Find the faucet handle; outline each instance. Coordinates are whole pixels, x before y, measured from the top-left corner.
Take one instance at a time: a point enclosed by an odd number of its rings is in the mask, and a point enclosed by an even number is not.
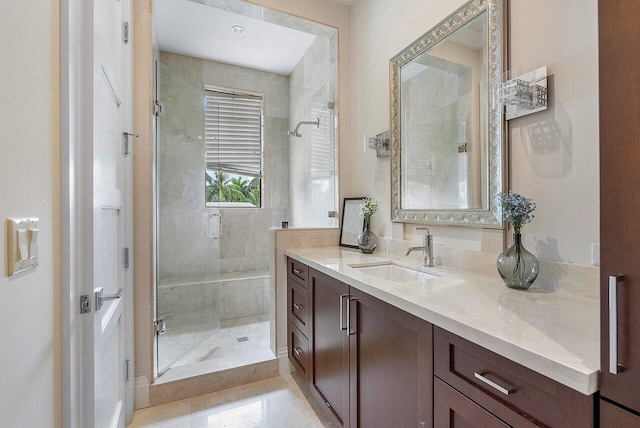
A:
[[[426,235],[429,235],[430,233],[429,229],[425,227],[419,227],[415,229],[418,230],[426,230]]]

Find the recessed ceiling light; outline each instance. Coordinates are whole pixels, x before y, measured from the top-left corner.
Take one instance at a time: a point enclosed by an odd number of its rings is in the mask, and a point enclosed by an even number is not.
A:
[[[236,34],[241,35],[245,33],[245,28],[244,28],[241,26],[236,25],[232,27],[232,31]]]

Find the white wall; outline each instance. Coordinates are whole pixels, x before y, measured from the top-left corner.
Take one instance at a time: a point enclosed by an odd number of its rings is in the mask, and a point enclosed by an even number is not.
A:
[[[135,376],[141,378],[140,384],[136,381],[136,391],[135,404],[136,408],[148,406],[148,380],[153,378],[153,354],[154,338],[152,330],[155,271],[153,247],[154,225],[153,200],[154,122],[151,114],[153,94],[153,69],[154,51],[159,57],[159,50],[154,50],[158,41],[154,38],[151,17],[151,0],[135,0],[133,4],[133,78],[134,104],[133,113],[134,129],[140,136],[133,146],[134,202],[134,300]]]
[[[545,259],[558,260],[586,265],[590,264],[590,243],[599,241],[599,142],[597,0],[528,0],[511,2],[511,62],[513,70],[529,71],[546,64],[550,75],[550,106],[547,111],[519,119],[510,122],[511,174],[511,188],[534,199],[537,203],[536,219],[524,229],[524,245]],[[532,138],[533,134],[543,129],[550,139]]]
[[[524,228],[524,244],[541,258],[590,265],[590,242],[599,242],[598,145],[598,85],[597,0],[519,0],[510,2],[510,37],[511,69],[526,72],[546,64],[550,75],[550,106],[548,111],[510,121],[510,189],[534,199],[538,206],[534,222]],[[381,201],[381,210],[373,219],[373,230],[380,235],[402,239],[406,236],[402,227],[390,224],[390,191],[389,158],[377,159],[373,151],[363,151],[362,135],[372,136],[389,128],[389,59],[463,4],[464,0],[395,0],[357,0],[351,10],[351,64],[352,142],[347,148],[343,143],[341,150],[341,161],[352,165],[352,193],[362,195],[372,195]],[[481,235],[478,230],[450,227],[434,228],[437,242],[448,242],[467,248],[480,248]],[[539,130],[548,131],[546,140],[536,140],[531,136]]]
[[[61,426],[61,369],[59,247],[59,140],[58,1],[44,2],[26,2],[18,0],[2,1],[0,17],[0,93],[3,97],[0,107],[0,217],[2,224],[0,235],[0,257],[3,267],[0,277],[0,324],[0,427],[48,427]],[[10,217],[39,217],[39,266],[33,270],[7,278],[5,263],[6,220]]]

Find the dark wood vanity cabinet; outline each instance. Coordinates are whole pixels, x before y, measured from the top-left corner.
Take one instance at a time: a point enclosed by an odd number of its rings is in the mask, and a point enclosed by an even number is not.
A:
[[[470,399],[438,378],[436,377],[434,383],[434,428],[470,428],[474,427],[491,428],[505,428],[510,426]]]
[[[307,267],[292,259],[288,258],[287,263],[288,274],[287,279],[287,326],[289,359],[303,379],[308,380],[310,369],[310,349],[308,335],[309,309],[309,301],[307,283]]]
[[[638,244],[640,236],[640,200],[638,186],[640,179],[640,81],[637,74],[640,69],[640,0],[599,0],[598,5],[600,152],[600,215],[601,335],[601,360],[600,395],[607,400],[601,402],[601,424],[602,428],[632,426],[640,426],[640,331],[640,249]],[[628,412],[627,421],[636,421],[631,425],[620,423],[623,412]]]
[[[347,304],[351,318],[349,325],[350,329],[350,415],[351,426],[364,427],[431,427],[433,391],[432,328],[431,324],[361,291],[351,288]]]
[[[432,325],[424,321],[313,269],[308,269],[309,316],[308,327],[309,350],[307,368],[309,387],[312,394],[323,406],[327,415],[335,426],[350,427],[432,427],[433,378]],[[296,337],[290,331],[300,332],[290,321],[289,347],[295,346]],[[299,360],[294,353],[289,355],[295,367],[301,372]],[[289,320],[293,316],[290,309]]]
[[[607,401],[600,399],[600,427],[605,428],[636,428],[640,427],[640,416]]]
[[[311,269],[309,273],[311,314],[309,335],[311,358],[311,366],[309,382],[312,395],[321,403],[323,403],[327,414],[336,426],[350,427],[349,418],[349,339],[340,325],[346,326],[346,310],[340,308],[340,303],[344,301],[349,292],[349,286],[328,276]]]
[[[469,414],[474,414],[475,406],[479,405],[508,426],[521,427],[543,426],[569,428],[586,428],[595,426],[594,403],[595,397],[584,395],[547,377],[438,327],[434,327],[434,373],[439,378],[468,398],[473,405],[469,404]],[[435,414],[441,413],[436,391]],[[465,404],[456,398],[454,402],[458,409]],[[485,427],[478,423],[468,426]],[[436,423],[436,427],[450,425],[440,425]]]
[[[595,396],[586,396],[516,363],[425,321],[327,275],[305,266],[303,280],[292,272],[293,263],[290,258],[288,283],[289,297],[288,331],[291,362],[308,383],[309,389],[336,427],[362,428],[377,427],[533,427],[537,426],[570,428],[575,427],[586,428],[595,426]],[[304,316],[293,302],[307,308]]]

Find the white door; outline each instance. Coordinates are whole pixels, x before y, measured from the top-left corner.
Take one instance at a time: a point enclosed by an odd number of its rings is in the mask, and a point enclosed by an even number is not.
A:
[[[126,393],[132,383],[132,364],[127,339],[128,323],[133,324],[133,318],[129,315],[132,302],[131,268],[125,261],[125,247],[131,255],[131,164],[131,154],[126,153],[125,140],[134,137],[124,136],[131,131],[131,95],[132,91],[131,54],[131,42],[125,40],[125,22],[129,22],[130,10],[129,0],[94,0],[93,148],[93,338],[93,404],[94,427],[125,427],[127,420],[127,402],[133,398]]]
[[[61,217],[62,359],[62,381],[63,425],[70,428],[123,427],[133,413],[133,294],[132,260],[127,268],[124,262],[125,247],[132,255],[132,156],[124,151],[124,132],[132,132],[132,41],[125,42],[124,22],[131,22],[131,0],[60,0],[61,190]],[[103,304],[97,304],[95,290],[102,290]]]

